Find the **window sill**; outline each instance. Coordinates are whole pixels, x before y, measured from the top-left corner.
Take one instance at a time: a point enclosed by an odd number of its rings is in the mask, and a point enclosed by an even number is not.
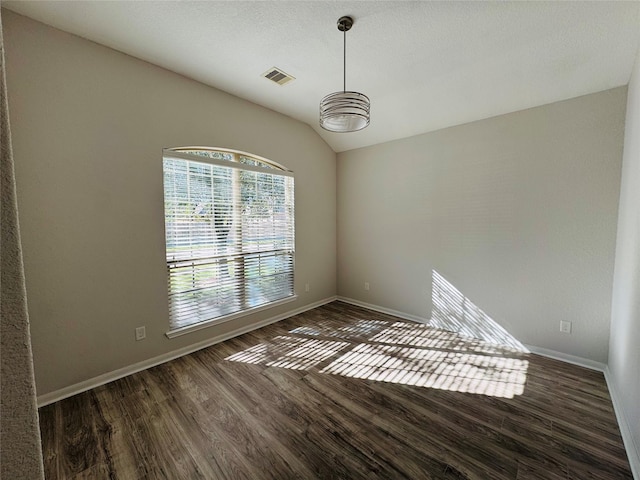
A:
[[[246,316],[271,308],[292,302],[297,300],[298,296],[294,294],[292,296],[266,304],[255,307],[235,313],[215,318],[210,320],[168,331],[165,335],[170,339],[217,325],[239,318]]]

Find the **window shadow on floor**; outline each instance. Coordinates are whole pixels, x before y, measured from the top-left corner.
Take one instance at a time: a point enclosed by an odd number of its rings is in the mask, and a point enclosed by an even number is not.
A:
[[[506,398],[511,398],[524,392],[528,367],[527,352],[519,349],[511,340],[502,344],[496,341],[503,333],[496,328],[489,341],[468,336],[468,330],[462,334],[424,324],[402,321],[393,317],[346,305],[349,315],[341,316],[342,320],[318,320],[294,326],[288,332],[229,356],[225,360],[296,370],[314,370],[322,374],[340,375],[352,378]],[[336,308],[330,305],[320,308]]]

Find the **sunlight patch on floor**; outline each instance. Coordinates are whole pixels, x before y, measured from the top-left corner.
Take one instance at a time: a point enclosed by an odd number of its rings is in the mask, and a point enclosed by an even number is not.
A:
[[[230,356],[225,360],[297,370],[317,369],[320,373],[391,383],[506,398],[511,398],[524,392],[529,363],[526,359],[527,349],[501,326],[434,270],[432,274],[433,289],[432,294],[433,305],[432,318],[428,324],[397,321],[391,317],[387,320],[376,320],[365,314],[354,312],[345,315],[344,323],[318,318],[315,323],[297,326],[289,332]]]
[[[472,354],[468,353],[384,345],[360,344],[324,368],[321,373],[336,374],[348,377],[410,385],[498,397],[511,398],[524,392],[528,361],[523,359]]]
[[[444,349],[469,352],[496,354],[521,352],[511,347],[488,342],[474,338],[462,337],[457,333],[449,331],[437,329],[425,324],[409,324],[405,322],[395,322],[387,328],[381,331],[370,339],[371,342],[376,342],[395,345],[402,345],[426,348]]]
[[[298,334],[320,336],[318,335],[345,338],[360,337],[364,335],[370,335],[376,333],[387,326],[392,322],[360,319],[353,324],[337,327],[333,324],[326,322],[319,322],[312,326],[310,325],[298,327],[290,331],[291,334]]]
[[[260,344],[226,358],[226,360],[254,364],[264,364],[268,366],[300,370],[305,370],[313,367],[351,345],[350,343],[283,336],[278,336],[268,342]]]
[[[511,398],[524,392],[528,363],[521,355],[510,353],[506,355],[497,346],[480,341],[462,338],[454,333],[435,329],[422,325],[413,325],[397,321],[368,339],[364,336],[358,341],[334,341],[295,335],[279,336],[230,356],[225,360],[297,370],[308,370],[315,367],[322,373],[384,382],[506,398]],[[290,332],[308,332],[309,327],[298,327]]]

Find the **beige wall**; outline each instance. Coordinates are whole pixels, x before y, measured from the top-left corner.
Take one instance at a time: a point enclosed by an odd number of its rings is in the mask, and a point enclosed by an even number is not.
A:
[[[626,95],[625,87],[370,147],[338,154],[338,295],[427,319],[432,315],[432,276],[434,271],[521,342],[601,362],[607,361],[612,281]],[[559,333],[559,320],[573,321],[573,332],[569,335]],[[364,291],[364,282],[370,282],[370,291]]]
[[[617,394],[626,424],[621,426],[629,428],[631,437],[626,443],[629,458],[637,478],[640,478],[640,50],[629,85],[627,105],[618,227],[613,288],[613,299],[608,363],[612,386]]]
[[[309,126],[160,68],[4,10],[9,97],[14,146],[19,206],[38,395],[44,394],[189,345],[257,321],[330,297],[336,294],[336,155]],[[243,150],[271,159],[295,171],[296,193],[296,289],[300,298],[294,303],[171,340],[167,339],[168,315],[165,274],[162,175],[161,157],[163,146],[206,145]],[[134,327],[146,325],[147,340],[134,342]],[[311,291],[305,294],[304,283],[310,283]]]

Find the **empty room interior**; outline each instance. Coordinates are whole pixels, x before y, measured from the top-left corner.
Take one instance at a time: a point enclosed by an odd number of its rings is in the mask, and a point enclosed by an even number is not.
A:
[[[640,2],[214,1],[2,1],[2,411],[2,479],[550,479],[640,479]]]

